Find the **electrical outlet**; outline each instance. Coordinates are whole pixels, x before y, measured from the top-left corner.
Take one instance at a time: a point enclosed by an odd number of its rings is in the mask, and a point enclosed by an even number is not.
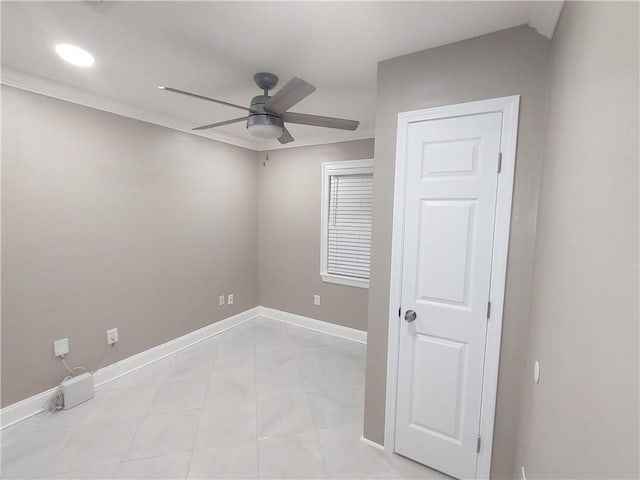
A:
[[[219,298],[219,306],[221,306],[225,305],[225,295],[220,295]]]
[[[314,295],[314,305],[319,306],[320,304],[320,295]]]
[[[69,343],[68,338],[58,340],[54,341],[54,355],[57,356],[62,357],[67,354],[69,353]]]
[[[118,330],[119,329],[115,328],[107,331],[107,343],[110,345],[117,343],[119,341]]]
[[[534,363],[533,375],[535,384],[538,384],[540,380],[540,365],[538,361],[536,360]]]
[[[228,294],[227,300],[227,304],[229,305],[232,305],[234,302],[234,294]]]

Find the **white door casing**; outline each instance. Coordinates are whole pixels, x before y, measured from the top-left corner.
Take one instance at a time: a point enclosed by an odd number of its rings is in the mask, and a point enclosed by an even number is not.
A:
[[[489,477],[508,237],[515,156],[515,142],[519,96],[399,114],[392,265],[385,448],[460,478]],[[407,310],[416,311],[416,320],[408,324],[403,318]],[[490,320],[486,319],[489,300],[494,308]],[[502,171],[498,174],[500,151],[502,155]]]

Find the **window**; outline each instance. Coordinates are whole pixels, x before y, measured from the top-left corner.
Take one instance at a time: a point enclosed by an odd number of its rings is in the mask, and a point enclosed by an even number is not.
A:
[[[322,209],[321,276],[323,281],[365,288],[369,286],[372,213],[373,173],[373,160],[359,160],[355,161],[323,163]]]

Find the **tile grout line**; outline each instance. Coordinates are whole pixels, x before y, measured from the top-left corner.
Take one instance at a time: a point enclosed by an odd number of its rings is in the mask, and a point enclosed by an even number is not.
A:
[[[321,458],[322,465],[325,474],[327,478],[331,478],[328,465],[322,444],[320,440],[318,429],[315,420],[312,415],[312,420],[313,430],[315,434],[318,445]],[[311,409],[309,399],[309,394],[317,392],[307,392],[303,386],[305,393],[305,401],[311,413]],[[323,334],[322,340],[324,345],[329,346],[326,341],[326,339]]]
[[[139,432],[141,425],[145,418],[164,415],[178,412],[178,410],[174,410],[165,412],[149,413],[154,401],[158,395],[161,388],[165,383],[161,381],[161,383],[149,386],[157,389],[152,399],[141,418],[139,425],[126,451],[118,464],[152,459],[165,457],[168,454],[158,453],[130,459],[126,459],[126,456],[130,449]],[[114,390],[132,389],[137,387],[124,387],[118,389],[114,387]],[[177,383],[167,379],[166,383]],[[196,410],[192,408],[186,408],[185,411]],[[197,431],[196,433],[196,439],[197,437]],[[216,354],[217,356],[217,349]],[[206,392],[205,397],[206,399]]]
[[[154,401],[158,394],[160,389],[160,384],[152,386],[157,389],[153,396],[139,422],[135,433],[130,441],[128,446],[123,455],[118,463],[117,471],[121,470],[120,469],[120,465],[127,462],[126,458],[134,442],[138,435],[143,422],[147,417],[152,406]],[[139,459],[131,459],[128,461],[135,460],[139,460],[146,457],[143,457]],[[147,458],[153,458],[152,456]]]
[[[254,346],[254,378],[255,400],[255,432],[256,454],[256,479],[260,479],[260,472],[259,449],[259,433],[258,431],[259,427],[258,412],[257,379],[257,340],[255,335],[256,323],[255,318],[253,322]]]
[[[117,462],[112,464],[105,464],[87,465],[71,470],[64,472],[61,471],[57,472],[48,471],[45,475],[62,475],[69,473],[78,472],[93,467],[99,467],[111,465],[115,465],[119,466],[124,460],[138,432],[142,422],[146,415],[146,411],[142,416],[132,437],[127,448],[123,453],[123,454]],[[92,415],[90,414],[80,422],[80,427],[82,427],[91,424]],[[65,447],[74,440],[76,435],[79,435],[77,430],[68,437],[65,443]],[[105,396],[110,390],[103,390]],[[95,409],[100,410],[96,405]],[[96,411],[91,412],[95,415]]]
[[[327,478],[330,478],[330,474],[325,454],[320,439],[317,425],[315,420],[312,415],[312,424],[315,435],[318,445],[320,455],[322,467]],[[309,400],[309,393],[317,393],[315,392],[306,392],[305,388],[305,401],[309,410],[311,415],[311,408]],[[325,337],[323,335],[323,343],[327,346],[329,346],[326,341]]]
[[[213,361],[213,368],[208,381],[203,400],[203,404],[201,410],[200,417],[198,421],[198,425],[196,429],[196,433],[193,442],[192,448],[190,452],[190,456],[184,478],[188,479],[190,471],[194,453],[202,420],[207,402],[209,391],[211,387],[211,378],[213,375],[213,369],[215,369],[215,361],[219,353],[220,341],[218,338],[218,340]]]

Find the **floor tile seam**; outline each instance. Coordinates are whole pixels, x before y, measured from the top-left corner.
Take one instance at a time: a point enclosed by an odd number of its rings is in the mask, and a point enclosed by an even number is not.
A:
[[[313,431],[314,432],[316,440],[318,444],[319,452],[320,452],[322,465],[327,478],[331,478],[331,475],[329,469],[328,463],[326,457],[319,434],[318,429],[315,425],[315,421]],[[313,422],[313,415],[312,420]]]
[[[155,390],[155,392],[152,399],[149,404],[143,416],[144,419],[148,416],[154,415],[154,413],[150,413],[150,411],[160,392],[163,384],[163,382],[160,383],[155,385],[154,384]],[[137,436],[137,431],[136,434]]]
[[[197,380],[191,379],[186,380],[184,379],[169,379],[163,384],[169,384],[173,385],[183,383],[191,384],[195,382],[197,382]],[[212,370],[213,372],[213,367]]]
[[[55,472],[48,473],[43,474],[45,475],[28,476],[24,478],[28,479],[41,479],[48,478],[48,476],[53,475],[63,475],[75,473],[82,471],[85,468],[77,468],[79,469],[67,470],[68,471],[53,473]],[[107,464],[104,466],[109,465],[118,465],[114,463],[110,463],[112,464]],[[4,480],[4,477],[0,477],[1,478]]]
[[[57,470],[49,470],[48,467],[44,475],[40,475],[29,477],[25,478],[45,478],[52,475],[63,475],[66,473],[71,473],[81,471],[88,468],[101,467],[109,465],[113,465],[121,463],[121,460],[117,460],[119,461],[113,462],[99,463],[86,465],[70,470],[61,471]]]
[[[181,408],[179,407],[173,408],[169,410],[156,411],[150,412],[153,405],[153,401],[144,416],[146,417],[164,414],[175,413],[185,411],[189,411],[201,409],[202,410],[205,408],[208,389],[209,389],[209,382],[207,382],[204,393],[202,396],[202,405],[198,407],[186,406]]]
[[[136,428],[134,433],[131,438],[127,447],[124,451],[118,463],[122,463],[126,458],[133,444],[133,443],[137,436],[140,430],[140,428],[143,422],[146,417],[146,414],[141,416],[139,420]]]
[[[179,451],[173,451],[170,453],[146,455],[139,457],[128,459],[124,458],[116,463],[110,463],[91,465],[84,467],[78,470],[82,470],[86,468],[90,468],[94,467],[112,465],[119,465],[123,464],[136,462],[156,459],[178,454],[189,453],[192,451],[188,450],[181,450]],[[61,472],[57,474],[71,473],[71,472]]]
[[[189,461],[187,467],[184,478],[188,480],[191,467],[192,460],[200,430],[200,428],[204,414],[208,396],[211,385],[211,374],[209,380],[206,385],[204,394],[202,407],[200,413],[200,415],[196,429],[192,447],[190,451]],[[219,348],[216,348],[215,353],[214,359],[212,364],[214,365],[219,353]]]
[[[306,434],[313,433],[316,427],[312,426],[301,430],[284,433],[278,433],[261,436],[258,440],[275,440],[282,439],[293,436],[301,434]]]
[[[258,430],[259,426],[258,413],[257,385],[257,364],[258,360],[257,355],[257,341],[255,341],[255,332],[256,324],[254,319],[253,325],[254,345],[253,365],[254,381],[255,407],[255,447],[256,451],[255,455],[256,461],[255,466],[256,464],[256,479],[260,479],[260,462],[259,449]]]
[[[192,450],[192,452],[199,452],[208,450],[212,450],[230,447],[240,445],[251,442],[256,442],[258,438],[247,439],[236,441],[231,441],[202,447],[198,447],[196,442],[196,446]]]
[[[60,429],[69,431],[69,435],[63,443],[59,451],[64,451],[71,442],[73,440],[74,440],[79,433],[77,429],[69,428],[64,428]],[[55,461],[55,456],[47,461],[47,465],[44,470],[47,470],[43,473],[46,475],[56,475],[64,472],[58,472],[50,471],[51,464]],[[29,435],[33,435],[37,432],[35,430],[29,433]],[[83,421],[82,426],[84,426],[88,423],[84,422]],[[83,468],[81,467],[76,470],[80,470]],[[50,451],[48,455],[51,455]],[[30,478],[36,478],[35,476]],[[51,430],[55,430],[55,428]]]
[[[173,452],[169,453],[161,454],[146,455],[141,457],[129,459],[125,459],[117,463],[119,464],[130,463],[140,461],[148,460],[165,457],[172,455],[183,454],[191,451],[187,450],[184,450],[182,451]]]
[[[314,428],[313,431],[318,445],[318,449],[320,454],[321,459],[321,465],[326,478],[331,478],[331,475],[329,469],[328,463],[319,437],[317,429]]]
[[[286,392],[282,394],[277,394],[261,400],[257,400],[257,403],[262,403],[267,402],[274,401],[285,398],[292,398],[305,397],[309,394],[305,391],[293,392]]]

